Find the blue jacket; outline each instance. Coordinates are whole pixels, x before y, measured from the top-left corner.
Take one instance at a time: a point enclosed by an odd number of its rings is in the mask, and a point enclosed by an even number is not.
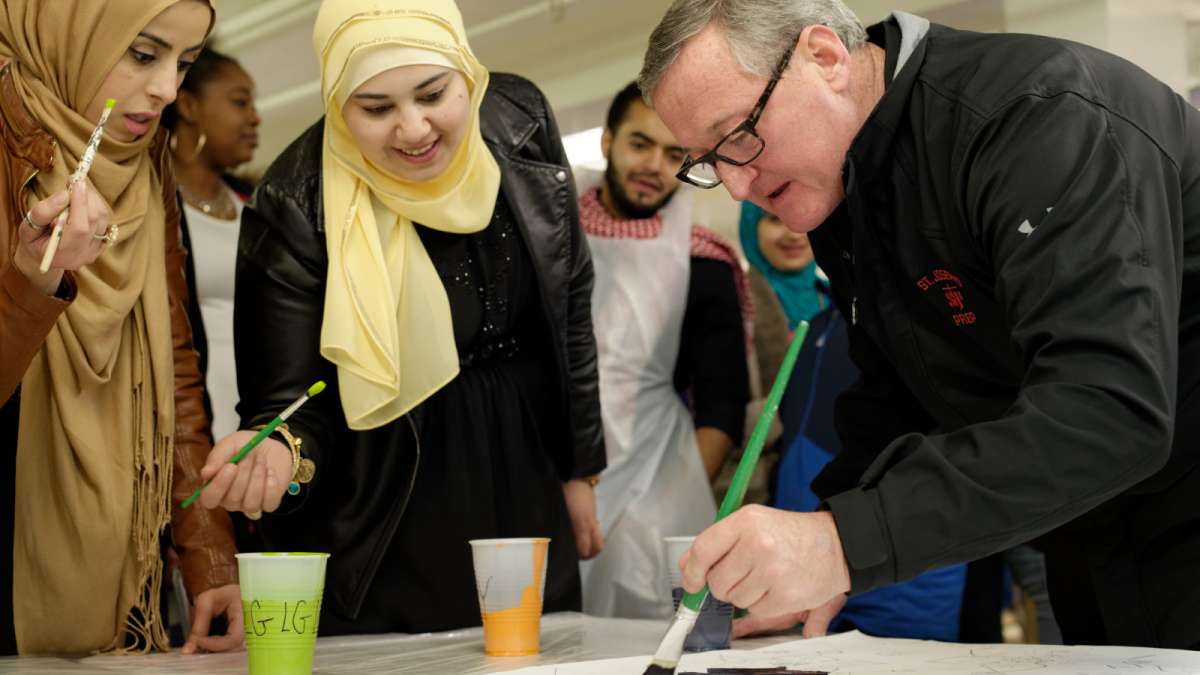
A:
[[[807,340],[801,351],[780,408],[780,417],[784,430],[779,442],[783,452],[774,483],[773,506],[793,511],[815,511],[821,502],[811,488],[811,481],[842,448],[834,425],[834,406],[837,396],[854,382],[858,374],[849,356],[846,321],[833,305],[811,320]],[[875,636],[956,641],[959,633],[959,618],[966,573],[965,564],[956,564],[920,575],[910,580],[852,596],[830,628],[837,631],[855,628]]]

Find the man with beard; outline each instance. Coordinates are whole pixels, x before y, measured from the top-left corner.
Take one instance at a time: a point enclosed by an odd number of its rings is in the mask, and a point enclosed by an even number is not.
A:
[[[741,442],[745,410],[749,395],[747,358],[748,287],[733,250],[714,233],[691,223],[691,194],[677,194],[681,182],[674,176],[686,153],[632,83],[617,95],[609,110],[601,143],[609,166],[603,175],[578,173],[581,220],[589,240],[596,274],[592,299],[608,465],[596,489],[598,515],[605,535],[606,554],[583,565],[584,610],[593,614],[629,617],[660,617],[669,614],[665,586],[668,562],[663,549],[663,536],[696,535],[716,517],[710,482],[733,447]]]

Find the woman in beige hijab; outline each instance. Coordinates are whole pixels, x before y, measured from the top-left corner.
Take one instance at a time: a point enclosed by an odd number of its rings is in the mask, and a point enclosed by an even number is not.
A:
[[[243,633],[228,514],[197,509],[172,514],[171,495],[182,496],[193,486],[209,445],[195,357],[190,345],[174,185],[157,116],[173,98],[190,60],[199,52],[214,19],[208,0],[6,0],[0,10],[0,168],[0,220],[8,228],[0,243],[0,436],[8,465],[0,469],[0,536],[13,543],[0,558],[0,654],[139,652],[169,647],[159,606],[162,571],[159,537],[169,522],[196,605],[195,632],[186,649],[221,649],[239,645]],[[117,99],[88,179],[66,189],[108,98]],[[38,270],[54,222],[62,220],[65,234],[46,274]],[[206,638],[212,613],[226,612],[232,628],[226,637]]]
[[[321,615],[321,634],[439,630],[480,624],[468,539],[497,537],[551,537],[544,598],[546,611],[580,609],[579,560],[601,549],[591,478],[605,466],[590,308],[592,268],[579,222],[571,175],[551,111],[540,91],[519,76],[489,73],[471,54],[458,8],[449,0],[325,0],[317,17],[314,40],[321,65],[326,117],[295,141],[271,166],[243,215],[236,280],[235,343],[242,429],[217,445],[203,475],[214,477],[203,503],[261,515],[266,546],[274,549],[331,551]],[[268,440],[236,467],[226,462],[257,425],[265,423],[319,378],[330,387],[291,417],[288,432]]]

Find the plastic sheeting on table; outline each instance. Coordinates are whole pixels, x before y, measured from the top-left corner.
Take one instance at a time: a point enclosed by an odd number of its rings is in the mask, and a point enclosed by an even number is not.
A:
[[[541,632],[541,655],[528,657],[489,657],[484,654],[481,628],[417,635],[400,634],[318,637],[313,673],[343,675],[418,674],[422,675],[496,673],[537,666],[652,654],[666,629],[666,622],[600,618],[574,613],[560,613],[543,616]],[[39,674],[98,673],[121,672],[127,675],[187,673],[222,674],[247,673],[246,652],[184,656],[176,653],[121,657],[99,656],[77,659],[34,657],[0,658],[0,673]],[[741,643],[750,646],[760,646],[777,642],[758,639]]]
[[[780,668],[822,672],[833,675],[1142,675],[1150,673],[1184,675],[1200,674],[1200,652],[1119,646],[1070,646],[1007,644],[961,644],[918,640],[870,637],[856,631],[822,638],[793,641],[753,650],[739,649],[683,655],[678,672],[706,673],[738,671],[750,675],[754,672],[775,672]],[[646,666],[646,657],[627,657],[593,662],[530,667],[512,675],[642,675]]]
[[[865,675],[903,673],[913,675],[984,673],[1014,673],[1018,675],[1073,675],[1096,673],[1106,675],[1140,675],[1144,673],[1200,673],[1200,652],[1120,647],[1071,647],[1031,645],[970,645],[868,637],[855,632],[820,639],[796,641],[797,634],[735,641],[734,650],[685,655],[681,666],[700,673],[711,667],[794,666],[840,674]],[[525,657],[487,657],[483,652],[482,630],[478,628],[421,635],[390,634],[318,638],[315,674],[419,674],[424,675],[497,673],[518,670],[535,675],[641,675],[666,627],[664,622],[598,618],[570,612],[543,616],[540,656]],[[177,653],[130,657],[46,658],[0,658],[0,673],[38,674],[103,673],[121,672],[129,675],[187,673],[222,674],[247,672],[245,652],[184,656]]]

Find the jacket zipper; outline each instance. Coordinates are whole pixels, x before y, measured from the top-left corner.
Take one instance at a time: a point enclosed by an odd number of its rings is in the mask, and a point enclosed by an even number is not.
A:
[[[851,324],[852,326],[857,324],[857,294],[855,278],[856,278],[854,267],[854,256],[843,248],[841,253],[843,260],[849,266],[850,276],[852,284],[855,288],[852,292],[852,296],[850,312]]]
[[[411,498],[419,468],[421,455],[419,434],[411,414],[407,414],[403,417],[409,424],[414,436],[416,458],[408,489],[396,520],[397,527],[402,520]],[[390,546],[378,547],[377,552],[371,558],[369,568],[373,577],[377,573],[382,558]],[[370,586],[369,582],[355,591],[352,606],[356,613],[361,610],[363,599]],[[394,529],[391,537],[395,536]]]
[[[416,458],[408,490],[401,508],[397,523],[402,520],[408,504],[411,498],[412,491],[415,487],[415,483],[419,468],[421,457],[421,450],[419,434],[410,414],[405,417],[409,424],[414,436]]]

